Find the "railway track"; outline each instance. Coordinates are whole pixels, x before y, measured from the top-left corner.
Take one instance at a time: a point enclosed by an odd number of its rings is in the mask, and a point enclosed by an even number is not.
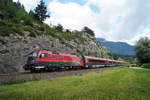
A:
[[[13,79],[14,80],[31,80],[33,79],[34,81],[34,77],[36,79],[40,78],[38,79],[47,79],[51,81],[52,80],[53,80],[58,77],[70,76],[75,75],[81,75],[85,73],[92,72],[99,72],[104,70],[108,70],[116,68],[119,68],[117,67],[105,67],[101,68],[87,69],[69,70],[67,71],[62,71],[48,72],[36,73],[24,72],[9,74],[0,74],[0,84],[3,84],[5,82]]]

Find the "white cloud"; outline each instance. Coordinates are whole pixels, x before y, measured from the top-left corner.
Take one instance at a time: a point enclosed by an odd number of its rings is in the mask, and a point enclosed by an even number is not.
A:
[[[114,1],[116,0],[88,0],[89,2],[100,6],[101,8],[101,12],[98,17],[97,19],[97,23],[98,23],[97,27],[99,27],[100,31],[103,31],[100,33],[96,33],[98,37],[100,35],[98,34],[104,33],[101,35],[107,39],[108,39],[116,41],[126,41],[130,43],[131,43],[131,40],[138,35],[138,36],[141,35],[142,31],[146,29],[149,24],[150,26],[150,15],[149,11],[150,7],[150,1],[146,0],[125,0],[120,0],[116,2]],[[144,35],[143,33],[142,35]]]
[[[133,45],[142,37],[148,37],[150,40],[150,27],[149,29],[145,29],[141,34],[137,34],[134,38],[131,39],[129,43]]]
[[[82,28],[84,27],[82,26],[88,26],[94,28],[95,24],[95,20],[93,18],[95,17],[95,13],[93,13],[91,9],[87,6],[82,6],[78,4],[74,3],[70,3],[64,4],[57,1],[54,1],[50,3],[48,7],[51,12],[51,16],[49,20],[48,18],[45,22],[49,24],[51,23],[55,25],[58,25],[56,24],[61,23],[65,28],[74,29],[78,29],[78,30]]]
[[[76,3],[61,3],[57,0],[54,1],[49,3],[49,9],[52,13],[51,18],[46,20],[45,22],[54,24],[61,23],[65,28],[74,29],[78,29],[78,30],[85,26],[89,27],[95,31],[97,37],[101,37],[105,38],[109,40],[118,41],[125,41],[129,43],[133,44],[133,38],[143,36],[144,36],[149,33],[142,33],[147,27],[150,23],[150,14],[148,13],[150,6],[150,2],[147,0],[142,0],[144,1],[138,0],[121,0],[117,1],[111,0],[87,0],[87,3],[83,5],[80,5]],[[100,8],[100,12],[96,13],[90,9],[90,5],[95,5]]]

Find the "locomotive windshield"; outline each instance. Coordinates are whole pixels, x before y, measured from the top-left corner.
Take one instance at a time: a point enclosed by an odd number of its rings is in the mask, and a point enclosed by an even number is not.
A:
[[[35,52],[30,52],[32,53],[28,54],[28,57],[33,57],[33,58],[37,57],[38,53],[38,51],[33,51]]]
[[[33,52],[32,57],[36,57],[37,56],[37,52]]]

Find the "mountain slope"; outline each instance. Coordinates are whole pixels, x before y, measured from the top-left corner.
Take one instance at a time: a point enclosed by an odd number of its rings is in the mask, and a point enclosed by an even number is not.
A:
[[[135,53],[134,46],[132,46],[124,42],[116,42],[108,41],[102,38],[96,38],[97,41],[101,44],[107,47],[111,53],[114,53],[118,55],[127,56],[135,56]]]

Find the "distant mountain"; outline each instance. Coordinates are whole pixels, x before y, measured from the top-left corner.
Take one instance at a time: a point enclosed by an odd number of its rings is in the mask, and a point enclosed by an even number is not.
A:
[[[96,39],[101,45],[106,46],[111,53],[114,53],[118,55],[127,56],[135,56],[135,51],[134,46],[132,46],[124,42],[118,42],[108,41],[103,38],[96,38]]]

